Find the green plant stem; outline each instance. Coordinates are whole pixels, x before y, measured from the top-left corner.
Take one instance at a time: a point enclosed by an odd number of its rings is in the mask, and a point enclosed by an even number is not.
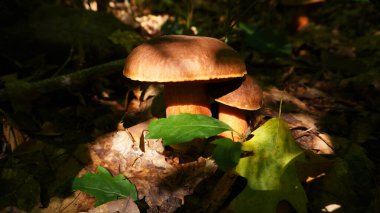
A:
[[[187,0],[188,6],[186,23],[186,27],[188,31],[190,31],[191,25],[193,14],[193,1],[191,0]]]

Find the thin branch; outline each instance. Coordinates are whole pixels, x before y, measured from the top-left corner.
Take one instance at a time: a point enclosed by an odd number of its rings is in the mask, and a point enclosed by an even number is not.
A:
[[[88,68],[72,73],[65,75],[54,77],[47,79],[35,82],[27,83],[26,82],[27,86],[17,88],[17,94],[23,94],[27,95],[29,94],[33,94],[33,97],[50,92],[69,88],[71,90],[88,82],[97,77],[110,75],[119,72],[121,73],[124,65],[125,60],[121,59],[92,67]],[[0,102],[4,102],[10,99],[15,91],[14,89],[8,88],[0,90]]]

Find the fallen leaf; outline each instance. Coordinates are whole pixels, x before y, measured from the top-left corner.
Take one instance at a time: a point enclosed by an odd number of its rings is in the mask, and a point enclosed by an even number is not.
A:
[[[295,158],[302,157],[303,151],[297,146],[285,122],[276,118],[272,118],[253,132],[253,138],[242,145],[242,151],[254,152],[252,156],[241,158],[236,168],[236,172],[243,177],[247,178],[248,182],[244,190],[234,199],[230,205],[230,209],[236,212],[244,212],[248,211],[257,212],[276,212],[276,208],[278,203],[283,200],[287,201],[299,212],[306,212],[306,207],[307,199],[301,184],[298,179],[294,163]]]
[[[132,136],[135,142],[140,142],[141,138],[143,138],[143,133],[148,131],[148,126],[152,119],[157,119],[158,118],[153,118],[149,120],[148,120],[135,125],[131,127],[127,128],[127,130]]]
[[[275,87],[271,87],[271,88],[264,90],[263,94],[264,98],[264,102],[268,103],[269,102],[278,102],[281,100],[285,102],[289,102],[295,105],[299,108],[305,111],[310,111],[310,110],[306,104],[296,97],[289,93],[285,91],[282,91],[278,89]]]
[[[335,154],[335,147],[329,135],[321,131],[318,124],[315,116],[310,115],[306,113],[282,113],[281,117],[288,125],[291,130],[293,136],[298,145],[303,149],[312,151],[317,154],[326,154],[330,155]],[[278,116],[278,113],[268,108],[263,108],[265,109],[261,110],[262,114],[272,117]]]
[[[10,206],[6,207],[2,209],[0,209],[0,212],[5,213],[26,213],[26,211],[20,209],[14,206]]]
[[[132,198],[128,197],[130,198],[115,200],[116,201],[111,201],[97,207],[89,210],[88,213],[111,213],[115,212],[120,213],[140,213],[139,209],[135,202],[134,202]]]
[[[183,204],[185,196],[192,194],[194,190],[201,181],[213,174],[218,169],[213,160],[200,157],[198,160],[183,164],[174,163],[172,164],[167,161],[167,157],[163,153],[164,148],[161,140],[157,139],[148,139],[144,138],[144,124],[128,128],[129,131],[117,131],[100,137],[89,147],[92,163],[88,168],[95,168],[100,165],[108,169],[113,175],[122,174],[130,180],[135,185],[138,192],[139,199],[144,199],[151,209],[159,209],[164,212],[172,212],[177,208]],[[142,141],[136,141],[132,138],[137,135],[137,137],[142,136]],[[144,151],[140,148],[144,146]],[[171,202],[174,206],[170,207]]]
[[[64,213],[81,212],[86,211],[91,208],[95,204],[96,200],[92,197],[89,196],[85,193],[79,191],[75,191],[71,196],[64,198],[56,197],[52,197],[49,204],[47,208],[40,208],[40,205],[36,205],[32,211],[30,212],[35,213],[48,213],[55,212]]]
[[[5,122],[4,122],[2,126],[3,126],[3,134],[5,138],[6,143],[10,146],[12,152],[14,152],[16,149],[17,148],[27,142],[28,142],[29,139],[27,135],[17,128],[15,127],[13,127],[9,124]]]

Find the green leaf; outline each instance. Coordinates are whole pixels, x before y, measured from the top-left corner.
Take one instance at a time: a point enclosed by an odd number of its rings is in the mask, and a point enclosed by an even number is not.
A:
[[[215,149],[213,150],[212,155],[221,170],[222,169],[223,171],[227,171],[234,167],[238,164],[240,158],[241,152],[241,144],[239,143],[234,142],[230,139],[226,138],[222,138],[213,141],[212,144],[216,144],[217,145]]]
[[[236,212],[243,212],[247,211],[258,212],[276,212],[276,207],[279,202],[286,199],[298,212],[306,212],[306,205],[307,199],[304,191],[298,179],[294,163],[296,158],[301,158],[303,152],[296,144],[286,124],[279,119],[273,118],[252,133],[254,137],[242,145],[242,150],[245,151],[253,152],[253,156],[241,158],[236,168],[237,173],[248,179],[248,184],[242,193],[234,199],[229,207]]]
[[[83,176],[79,178],[75,178],[73,182],[72,189],[82,191],[90,195],[95,196],[97,201],[95,205],[97,206],[105,203],[111,201],[121,198],[131,197],[134,201],[138,199],[137,195],[137,191],[134,185],[126,179],[123,175],[119,175],[112,177],[110,173],[106,169],[102,167],[97,167],[97,174],[88,173]]]
[[[196,114],[185,114],[174,115],[167,118],[158,119],[151,122],[148,127],[149,132],[147,138],[151,139],[155,139],[162,138],[164,142],[164,145],[169,145],[183,143],[188,142],[196,138],[207,138],[218,134],[225,131],[233,131],[231,127],[224,123],[214,118],[208,116]]]

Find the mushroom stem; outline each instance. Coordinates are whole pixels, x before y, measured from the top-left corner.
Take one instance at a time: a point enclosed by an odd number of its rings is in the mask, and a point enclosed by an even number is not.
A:
[[[166,116],[174,115],[182,113],[201,114],[211,116],[211,112],[209,104],[209,99],[206,93],[206,88],[203,84],[191,83],[185,83],[171,83],[165,84],[165,92],[164,96],[166,107]]]
[[[224,122],[234,129],[236,132],[227,131],[220,134],[220,136],[231,139],[235,142],[239,142],[244,136],[245,132],[248,128],[248,124],[244,110],[243,110],[225,105],[220,103],[219,108],[219,120]]]

